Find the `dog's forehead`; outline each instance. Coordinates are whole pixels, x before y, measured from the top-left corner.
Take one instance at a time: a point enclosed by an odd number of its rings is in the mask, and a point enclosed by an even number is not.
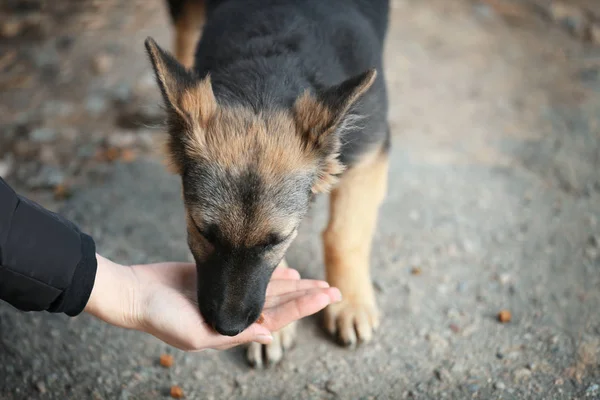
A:
[[[309,198],[312,179],[309,174],[302,172],[280,176],[276,179],[263,176],[256,170],[251,167],[241,171],[235,169],[229,170],[217,165],[198,163],[190,167],[183,178],[185,200],[188,209],[205,223],[217,224],[229,231],[239,231],[247,234],[251,231],[261,232],[274,231],[284,232],[291,229],[289,225],[301,217],[306,210]]]

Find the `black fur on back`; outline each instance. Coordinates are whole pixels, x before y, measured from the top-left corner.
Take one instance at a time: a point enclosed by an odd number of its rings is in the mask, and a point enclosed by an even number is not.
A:
[[[387,98],[382,57],[384,42],[388,25],[389,0],[207,0],[207,20],[195,56],[195,71],[201,79],[210,73],[214,92],[219,103],[230,105],[243,105],[258,111],[282,108],[289,109],[298,96],[307,88],[317,92],[373,68],[377,69],[378,75],[374,84],[350,111],[351,118],[356,121],[350,128],[344,129],[341,161],[349,167],[363,154],[376,146],[389,147],[389,132],[387,124]]]

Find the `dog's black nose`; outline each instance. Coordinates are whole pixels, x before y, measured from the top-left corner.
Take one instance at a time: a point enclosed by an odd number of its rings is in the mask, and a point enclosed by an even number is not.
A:
[[[215,315],[211,325],[219,334],[227,336],[236,336],[248,327],[253,322],[252,317],[255,313],[251,311],[245,312],[236,313],[236,315],[228,315],[228,313],[219,313]]]

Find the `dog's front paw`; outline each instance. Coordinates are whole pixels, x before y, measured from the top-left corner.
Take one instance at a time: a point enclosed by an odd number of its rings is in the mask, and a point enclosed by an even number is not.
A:
[[[325,311],[325,326],[329,333],[336,337],[344,346],[354,346],[359,342],[367,342],[371,340],[375,331],[379,325],[380,318],[380,314],[374,302],[359,302],[349,299],[345,299],[340,302],[328,306]]]
[[[273,333],[273,339],[271,343],[267,345],[263,345],[259,343],[251,343],[247,349],[247,359],[251,366],[259,368],[275,365],[280,362],[283,357],[285,351],[291,347],[294,341],[296,332],[296,322],[290,324],[278,331]]]

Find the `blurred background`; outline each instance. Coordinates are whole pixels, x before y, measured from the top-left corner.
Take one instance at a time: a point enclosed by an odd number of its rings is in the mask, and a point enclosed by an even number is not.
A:
[[[383,399],[413,398],[552,399],[600,398],[600,19],[599,0],[392,0],[391,24],[386,46],[386,64],[393,143],[389,195],[383,207],[373,251],[373,277],[384,322],[373,342],[356,350],[341,349],[320,330],[318,316],[302,321],[298,343],[272,371],[254,371],[246,365],[242,350],[188,354],[172,350],[151,337],[106,326],[85,315],[70,320],[64,316],[23,314],[0,303],[0,399],[168,399],[171,385],[179,385],[188,399],[248,398]],[[3,0],[0,5],[0,176],[21,193],[73,219],[97,240],[99,253],[122,263],[189,259],[178,179],[167,174],[155,149],[164,135],[160,99],[142,43],[148,35],[170,50],[173,32],[162,0]],[[323,277],[320,233],[326,220],[326,198],[321,198],[308,216],[287,260],[307,277]],[[166,369],[158,361],[162,354],[174,355],[174,365]],[[511,313],[511,321],[502,323],[497,318],[502,309]]]

